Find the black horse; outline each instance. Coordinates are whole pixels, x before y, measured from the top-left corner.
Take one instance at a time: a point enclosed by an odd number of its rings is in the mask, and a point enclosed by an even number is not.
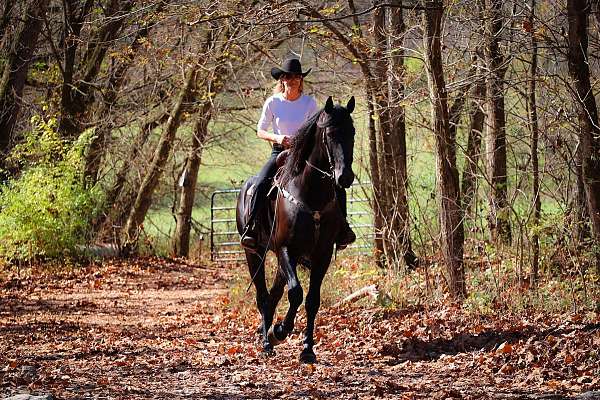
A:
[[[278,174],[276,195],[257,217],[258,247],[256,253],[246,250],[246,257],[251,277],[256,290],[256,303],[262,318],[260,329],[262,335],[264,352],[273,353],[273,346],[281,342],[292,332],[297,311],[303,300],[303,291],[297,275],[297,266],[301,264],[310,270],[310,281],[305,303],[307,323],[300,360],[306,363],[316,363],[313,337],[315,320],[320,304],[320,288],[332,257],[335,240],[344,218],[336,197],[339,188],[348,188],[355,178],[352,169],[355,130],[351,116],[355,104],[354,96],[350,99],[346,107],[335,106],[330,96],[324,108],[309,119],[299,130],[294,139],[285,163]],[[237,228],[241,235],[247,220],[253,177],[242,186],[237,205]],[[278,260],[278,267],[272,287],[267,289],[263,259],[268,249],[274,251]],[[287,283],[289,308],[283,321],[272,326],[275,311]]]

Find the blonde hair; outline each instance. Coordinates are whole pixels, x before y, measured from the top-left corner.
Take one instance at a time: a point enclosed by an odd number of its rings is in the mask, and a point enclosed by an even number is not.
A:
[[[284,87],[282,79],[278,79],[273,88],[273,94],[283,93],[284,91]],[[304,82],[304,78],[302,76],[299,89],[300,93],[303,93],[304,85],[303,87]]]

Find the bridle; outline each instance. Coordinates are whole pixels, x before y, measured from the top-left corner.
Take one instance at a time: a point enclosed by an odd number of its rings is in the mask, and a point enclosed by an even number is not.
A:
[[[330,172],[327,172],[319,168],[307,160],[306,159],[306,163],[309,167],[314,169],[320,173],[325,177],[335,182],[334,170],[335,168],[334,162],[328,145],[326,139],[326,128],[331,124],[324,124],[317,122],[317,127],[318,127],[323,129],[322,139],[322,143],[326,151],[329,167]]]

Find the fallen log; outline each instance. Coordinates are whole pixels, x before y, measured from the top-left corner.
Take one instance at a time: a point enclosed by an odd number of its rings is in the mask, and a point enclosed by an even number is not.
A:
[[[344,304],[354,303],[362,298],[370,295],[373,299],[377,299],[379,292],[378,288],[376,284],[372,284],[364,287],[358,290],[347,296],[343,299],[334,304],[334,307],[338,307]]]

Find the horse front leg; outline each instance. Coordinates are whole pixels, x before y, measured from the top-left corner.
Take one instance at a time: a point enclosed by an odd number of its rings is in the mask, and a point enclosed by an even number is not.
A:
[[[300,355],[300,362],[312,364],[317,362],[316,356],[313,349],[314,345],[314,333],[316,316],[320,307],[320,292],[324,274],[319,274],[319,276],[315,276],[315,271],[311,271],[310,283],[305,305],[307,322],[303,343],[303,349]]]
[[[320,295],[322,283],[331,259],[331,255],[325,257],[325,259],[318,263],[314,263],[311,270],[309,288],[306,298],[305,306],[307,319],[307,323],[303,343],[303,349],[300,355],[300,362],[311,364],[317,362],[316,356],[313,349],[314,345],[314,333],[316,316],[320,307],[321,295]]]
[[[263,344],[263,352],[268,355],[273,354],[273,346],[268,339],[268,333],[273,321],[273,314],[270,310],[270,295],[266,285],[265,270],[260,257],[255,253],[245,250],[249,271],[256,293],[256,305],[261,317],[261,323],[259,329]]]
[[[288,289],[288,295],[289,307],[283,322],[275,324],[269,333],[269,340],[274,345],[278,344],[284,340],[294,329],[295,319],[297,311],[303,300],[303,291],[297,275],[297,260],[289,256],[287,247],[282,247],[278,253],[278,259],[280,266],[281,272],[287,283]]]

